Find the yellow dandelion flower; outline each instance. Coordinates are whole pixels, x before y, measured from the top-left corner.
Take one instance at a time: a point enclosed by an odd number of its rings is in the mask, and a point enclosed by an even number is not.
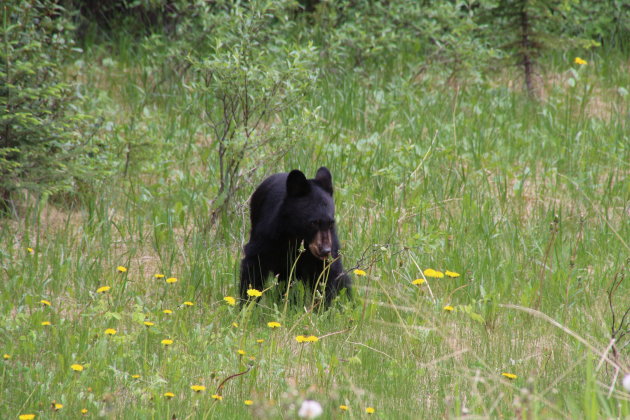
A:
[[[376,410],[372,407],[367,407],[365,411],[366,411],[367,414],[374,414]]]
[[[349,407],[345,405],[341,405],[340,404],[339,409],[343,411],[348,411],[349,409]]]
[[[22,414],[18,416],[19,420],[32,420],[36,418],[36,415],[34,414]]]
[[[165,314],[172,314],[173,312],[172,310],[168,309],[164,309],[163,312]]]
[[[47,300],[40,300],[40,303],[45,306],[49,306],[49,307],[51,306],[51,302]]]
[[[149,321],[144,321],[143,324],[148,327],[150,327],[154,325],[154,323]]]
[[[456,272],[448,271],[449,270],[445,271],[445,275],[448,277],[455,278],[460,276],[460,274]]]
[[[29,254],[34,254],[34,249],[29,247],[26,248],[26,249]]]
[[[198,393],[206,390],[206,387],[202,385],[192,385],[191,388],[194,391]]]
[[[249,406],[253,405],[254,402],[251,400],[245,400],[244,403],[245,405]]]
[[[82,408],[84,409],[81,409],[81,414],[85,415],[86,413],[87,415],[88,411],[86,408]]]
[[[82,365],[78,364],[73,364],[69,367],[74,371],[77,372],[81,372],[85,369],[84,368]]]
[[[505,372],[504,371],[501,375],[511,380],[516,379],[518,376],[514,374]]]
[[[262,296],[262,292],[256,289],[248,289],[247,291],[247,295],[251,297],[258,297]]]
[[[305,341],[308,342],[316,342],[320,339],[317,337],[312,335],[307,337],[306,337]]]
[[[112,328],[107,328],[109,329],[106,329],[104,333],[111,336],[115,335],[117,331],[116,330]]]
[[[186,301],[182,303],[184,304],[182,305],[187,306],[194,306],[194,303],[190,301]]]
[[[175,277],[170,277],[166,279],[166,283],[171,284],[173,284],[177,282],[179,280]]]
[[[269,328],[273,328],[272,329],[281,327],[281,324],[279,322],[271,321],[273,322],[268,322],[267,325]]]
[[[237,322],[233,322],[232,325],[233,327],[238,328],[239,324]]]
[[[451,312],[452,311],[454,311],[454,307],[450,305],[448,305],[443,307],[443,310]]]
[[[244,356],[247,353],[244,350],[240,349],[239,350],[238,348],[237,353],[240,355]]]
[[[217,394],[213,394],[212,397],[212,398],[216,400],[220,401],[224,398],[222,396]]]
[[[11,355],[5,353],[3,356],[4,361],[5,360],[9,360],[11,357]]]
[[[299,335],[295,337],[295,338],[298,343],[302,343],[306,341],[306,337],[302,335]]]
[[[54,411],[58,411],[62,409],[63,408],[63,404],[58,403],[54,402],[52,404],[51,402],[51,407]]]
[[[235,298],[231,296],[227,296],[223,298],[223,299],[228,305],[235,306],[236,302]]]
[[[104,293],[108,292],[111,288],[110,286],[102,286],[97,289],[97,293]]]
[[[423,278],[419,278],[412,281],[413,286],[414,285],[420,285],[426,282],[425,281]]]
[[[126,267],[122,266],[118,266],[117,269],[118,272],[123,273],[127,272],[128,269]]]
[[[167,347],[168,347],[168,346],[173,344],[173,340],[171,339],[163,339],[162,341],[161,339],[161,344],[162,344]]]
[[[260,344],[264,343],[265,340],[263,339],[258,339],[257,338],[256,343]]]
[[[579,57],[577,57],[574,59],[574,63],[580,65],[587,65],[588,63],[587,61]]]
[[[172,399],[171,398],[175,397],[175,394],[171,392],[167,392],[162,395],[168,399]]]
[[[363,270],[359,269],[355,269],[354,271],[353,269],[353,273],[358,276],[365,276],[368,274]]]
[[[427,269],[423,272],[425,277],[436,278],[442,278],[444,277],[444,273],[441,272],[433,269]]]
[[[50,321],[44,321],[40,323],[42,324],[40,325],[45,326],[50,326],[52,325]]]
[[[161,279],[165,277],[165,276],[166,275],[162,274],[157,273],[159,274],[154,274],[154,278],[159,279]]]
[[[141,375],[137,374],[134,374],[130,376],[134,379],[138,379],[141,378]]]

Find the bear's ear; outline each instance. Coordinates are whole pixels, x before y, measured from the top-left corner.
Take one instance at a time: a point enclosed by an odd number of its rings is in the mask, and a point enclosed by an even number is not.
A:
[[[297,197],[305,195],[310,191],[310,186],[305,176],[301,171],[297,170],[292,170],[288,175],[286,183],[287,192],[287,196],[293,197]]]
[[[332,195],[333,193],[332,176],[329,170],[325,167],[320,167],[316,174],[315,181],[327,192]]]

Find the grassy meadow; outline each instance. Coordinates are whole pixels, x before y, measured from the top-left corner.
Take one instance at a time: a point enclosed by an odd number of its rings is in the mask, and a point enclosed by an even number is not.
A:
[[[274,118],[298,121],[303,128],[290,139],[288,152],[249,157],[242,171],[252,170],[213,225],[209,221],[218,181],[215,147],[195,93],[181,80],[156,81],[140,50],[132,54],[95,47],[67,69],[67,77],[79,81],[89,109],[102,115],[98,141],[109,142],[114,167],[106,182],[87,186],[69,198],[42,200],[24,196],[20,218],[0,220],[0,354],[0,405],[3,419],[31,413],[40,418],[198,419],[213,418],[295,418],[304,399],[319,401],[325,418],[473,418],[574,419],[630,418],[630,392],[620,382],[630,371],[628,335],[611,345],[611,330],[628,330],[628,319],[621,320],[630,305],[630,130],[630,67],[627,58],[603,51],[584,57],[588,64],[576,65],[573,52],[548,56],[540,76],[540,101],[524,95],[517,69],[497,73],[481,84],[441,79],[400,62],[367,71],[323,72],[300,107],[289,108]],[[299,167],[311,178],[319,166],[327,166],[333,174],[338,228],[345,268],[354,270],[354,300],[341,299],[327,312],[311,308],[311,298],[296,286],[291,304],[284,304],[271,278],[260,305],[233,306],[224,297],[238,297],[239,262],[249,233],[248,196],[265,176]],[[313,342],[297,342],[299,335],[319,338]],[[608,289],[618,281],[610,306]]]

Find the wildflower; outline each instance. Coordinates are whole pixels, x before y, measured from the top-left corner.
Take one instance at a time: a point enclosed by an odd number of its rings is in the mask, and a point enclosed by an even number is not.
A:
[[[62,409],[63,408],[63,404],[57,403],[53,401],[51,404],[51,408],[55,411],[58,411]]]
[[[40,325],[45,326],[50,326],[52,325],[50,321],[44,321],[40,323],[42,324]]]
[[[235,298],[231,296],[227,296],[223,298],[223,299],[227,304],[231,306],[235,306],[236,302]]]
[[[430,269],[425,269],[423,273],[425,277],[436,278],[443,278],[444,276],[445,275],[441,272],[436,270]]]
[[[173,340],[171,339],[164,339],[162,340],[161,341],[161,345],[162,343],[165,347],[169,347],[168,346],[173,344]]]
[[[182,303],[184,304],[182,305],[187,306],[194,306],[194,303],[190,301],[186,301]]]
[[[31,420],[35,419],[36,415],[34,414],[23,414],[18,416],[19,420]]]
[[[630,373],[629,373],[625,375],[622,381],[623,386],[629,393],[630,391]]]
[[[577,57],[574,59],[574,63],[580,65],[584,65],[588,64],[587,61],[579,57]]]
[[[172,310],[168,309],[164,309],[163,312],[165,314],[172,314],[173,312]]]
[[[237,322],[233,322],[232,325],[233,327],[238,328],[239,324]]]
[[[118,266],[117,269],[118,272],[123,273],[127,272],[127,268],[123,266]]]
[[[109,286],[103,286],[97,289],[97,293],[103,293],[107,292],[112,288]]]
[[[425,280],[421,278],[419,278],[412,281],[413,286],[414,285],[420,285],[426,282],[425,281]]]
[[[244,403],[245,405],[249,406],[253,405],[254,402],[251,400],[245,400]]]
[[[258,339],[255,341],[259,344],[265,343],[264,342],[265,340],[263,339]]]
[[[247,295],[251,297],[258,297],[262,296],[262,292],[256,289],[248,289],[247,291]]]
[[[358,276],[365,276],[368,274],[363,270],[359,269],[355,269],[354,271],[353,269],[353,273]]]
[[[281,324],[279,322],[271,321],[273,322],[268,322],[267,325],[269,328],[273,328],[272,329],[281,327]]]
[[[339,409],[343,411],[348,411],[349,409],[349,407],[345,405],[341,405],[340,404]]]
[[[82,408],[84,409],[81,409],[81,414],[85,415],[86,413],[87,415],[88,411],[86,408]]]
[[[33,253],[34,255],[34,249],[29,247],[25,249],[27,250],[27,252],[32,255]]]
[[[366,411],[367,414],[373,414],[375,413],[375,409],[372,407],[367,407],[365,411]]]
[[[84,369],[85,368],[81,365],[79,364],[73,364],[70,366],[73,371],[78,372],[82,372]]]
[[[192,385],[191,388],[194,391],[198,393],[206,390],[206,387],[202,385]]]
[[[216,400],[220,401],[224,398],[222,396],[217,394],[213,394],[212,397],[212,398]]]
[[[149,321],[144,321],[143,324],[148,327],[150,327],[154,325],[154,323]]]
[[[157,273],[159,274],[154,274],[154,278],[159,279],[161,279],[165,277],[165,276],[166,275],[162,274]]]
[[[297,335],[299,336],[295,336],[297,337],[295,338],[298,343],[302,343],[306,341],[306,337],[302,335]]]
[[[162,395],[168,399],[172,399],[171,398],[175,397],[175,394],[171,392],[167,392]]]
[[[137,374],[133,374],[131,377],[134,379],[138,379],[142,376],[138,374]]]
[[[45,306],[51,306],[51,302],[47,300],[40,300],[40,303]]]
[[[455,278],[460,276],[460,274],[456,272],[448,271],[449,270],[445,271],[445,275],[448,277]]]
[[[305,400],[302,404],[297,415],[302,418],[313,419],[320,416],[323,412],[321,404],[316,401],[312,400]]]
[[[106,329],[104,333],[111,336],[115,335],[117,331],[116,330],[112,328],[107,328],[109,329]]]
[[[239,355],[243,356],[247,353],[244,350],[240,349],[238,349],[237,352]]]
[[[503,372],[501,375],[511,380],[512,380],[517,378],[517,375],[511,373]]]
[[[443,307],[443,310],[448,311],[450,312],[454,310],[454,307],[450,305],[448,305]]]
[[[9,360],[11,357],[12,356],[8,354],[4,354],[3,357],[4,360]]]
[[[306,336],[300,335],[296,337],[296,341],[299,343],[312,342],[316,342],[319,340],[318,337],[312,335],[310,336]]]
[[[179,280],[175,277],[170,277],[166,279],[166,283],[171,284],[173,284],[177,282]]]

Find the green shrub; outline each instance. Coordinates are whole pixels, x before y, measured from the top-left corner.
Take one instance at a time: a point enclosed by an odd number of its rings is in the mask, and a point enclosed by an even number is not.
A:
[[[0,209],[4,212],[15,210],[14,199],[17,191],[30,191],[41,197],[72,188],[75,177],[84,176],[89,167],[86,160],[89,141],[81,136],[80,128],[85,117],[76,112],[76,99],[70,85],[64,82],[60,64],[66,56],[74,51],[72,36],[73,27],[66,11],[53,0],[24,1],[20,0],[8,0],[2,7],[0,63]]]

